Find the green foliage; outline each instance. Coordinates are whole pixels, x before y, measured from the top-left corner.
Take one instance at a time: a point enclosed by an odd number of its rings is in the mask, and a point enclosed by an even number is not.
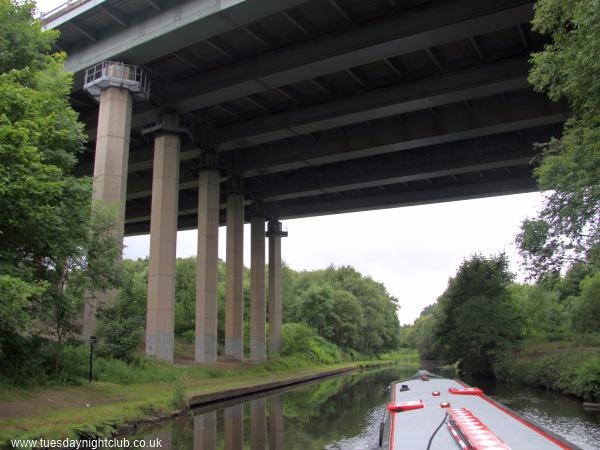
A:
[[[173,409],[178,410],[184,410],[189,407],[186,393],[186,389],[185,384],[183,378],[179,378],[173,386],[172,396],[170,401],[170,405]]]
[[[54,344],[53,367],[55,377],[59,378],[61,371],[61,350],[73,333],[72,319],[80,306],[84,289],[101,289],[118,284],[117,269],[113,263],[119,250],[112,235],[113,213],[91,208],[91,183],[89,179],[74,177],[73,169],[85,140],[83,129],[69,103],[69,97],[72,75],[63,70],[64,54],[51,54],[50,50],[57,33],[43,30],[41,22],[33,17],[34,2],[0,1],[0,139],[0,272],[2,276],[0,291],[0,314],[8,312],[15,319],[4,321],[0,329],[0,372],[7,373],[10,365],[14,382],[27,379],[16,372],[17,367],[5,356],[6,342],[10,341],[11,359],[26,349],[37,351],[44,346],[43,353],[33,355],[33,359],[45,360],[47,344],[30,336],[35,333],[52,337]],[[28,364],[24,364],[21,375],[29,373]],[[39,371],[46,376],[47,368],[44,364]]]
[[[539,0],[536,5],[533,26],[534,30],[551,38],[552,43],[545,46],[543,51],[533,54],[532,59],[533,66],[529,78],[530,82],[537,91],[546,92],[552,100],[566,99],[570,104],[575,116],[568,120],[560,139],[554,139],[543,146],[544,152],[543,159],[534,172],[541,189],[551,191],[545,195],[545,205],[537,217],[524,222],[517,243],[525,263],[533,277],[538,279],[548,273],[558,273],[567,264],[579,261],[598,266],[600,262],[600,238],[598,218],[600,214],[600,82],[597,75],[600,70],[600,44],[597,38],[600,31],[600,9],[596,0],[575,0],[568,2],[557,0]]]
[[[581,295],[573,300],[572,305],[572,326],[575,331],[587,333],[600,332],[600,271],[585,279],[581,283]]]
[[[313,363],[328,364],[338,363],[342,361],[342,356],[339,350],[336,346],[317,334],[315,330],[303,324],[289,323],[283,325],[282,330],[282,356],[300,356]]]
[[[283,292],[289,292],[284,298],[284,322],[305,323],[312,327],[322,336],[345,349],[352,348],[363,353],[370,354],[389,351],[398,347],[400,327],[397,316],[397,300],[390,295],[382,284],[362,275],[350,266],[344,266],[337,268],[332,266],[324,270],[292,274],[288,272],[287,285]]]
[[[144,329],[146,314],[147,270],[142,260],[136,261],[123,261],[122,285],[117,297],[114,302],[102,306],[98,312],[98,317],[101,321],[97,331],[101,341],[98,352],[102,355],[127,361],[132,361],[136,356],[136,351]]]
[[[574,395],[589,401],[596,402],[600,401],[600,354],[592,352],[570,351],[533,359],[522,356],[518,357],[511,355],[504,358],[496,364],[495,372],[498,379],[508,382],[525,384],[544,388]]]
[[[445,362],[450,363],[458,361],[460,370],[469,373],[487,375],[493,374],[493,365],[498,353],[517,339],[521,327],[519,318],[508,289],[512,276],[508,270],[508,262],[505,256],[501,255],[486,258],[480,255],[475,255],[462,263],[455,277],[450,280],[447,288],[439,301],[440,320],[436,321],[435,334],[440,347],[440,355]]]
[[[13,69],[20,70],[31,66],[35,67],[45,62],[44,55],[48,53],[58,34],[56,31],[49,31],[41,32],[39,20],[34,19],[35,1],[24,1],[0,0],[0,22],[2,26],[0,30],[0,73],[4,73]]]

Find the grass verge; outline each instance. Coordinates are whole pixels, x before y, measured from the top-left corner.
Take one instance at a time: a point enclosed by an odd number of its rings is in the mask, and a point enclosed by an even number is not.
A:
[[[7,447],[11,439],[32,439],[40,437],[51,439],[86,437],[107,437],[125,425],[172,415],[184,406],[191,397],[219,392],[230,389],[264,385],[293,378],[317,375],[335,369],[350,369],[374,365],[388,364],[397,362],[417,366],[419,361],[416,353],[390,353],[377,360],[348,362],[329,365],[318,365],[294,356],[267,361],[263,364],[237,370],[218,369],[197,365],[179,367],[155,361],[146,361],[143,368],[135,367],[114,369],[123,372],[121,378],[113,374],[111,378],[122,382],[97,382],[75,386],[21,390],[13,388],[0,390],[1,398],[6,400],[0,402],[0,446]],[[140,371],[146,376],[139,378],[145,382],[136,382],[135,371]],[[152,371],[155,377],[147,376]]]

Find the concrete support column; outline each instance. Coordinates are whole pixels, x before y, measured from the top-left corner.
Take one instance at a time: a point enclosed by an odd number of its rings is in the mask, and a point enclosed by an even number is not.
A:
[[[225,450],[243,450],[243,404],[239,404],[231,407],[225,408],[224,414]]]
[[[281,394],[269,398],[269,450],[284,450],[284,436],[283,413],[283,399]]]
[[[125,207],[130,135],[131,128],[132,98],[130,92],[126,89],[111,86],[101,90],[95,153],[93,189],[93,200],[113,210],[115,217],[115,224],[114,233],[116,241],[122,246],[124,227]],[[93,334],[96,327],[96,311],[98,307],[107,302],[113,301],[116,296],[115,289],[105,292],[100,292],[87,296],[84,309],[83,337],[86,341]]]
[[[243,257],[244,213],[244,199],[241,189],[241,180],[235,178],[230,180],[227,199],[226,222],[227,227],[226,258],[225,314],[225,355],[241,361],[243,357],[243,272],[244,268]]]
[[[272,219],[268,224],[267,235],[269,239],[269,275],[268,273],[269,286],[269,351],[271,355],[277,355],[281,352],[282,342],[281,334],[282,318],[282,282],[281,245],[281,238],[287,236],[287,231],[284,231],[281,222]]]
[[[266,323],[265,282],[265,220],[264,213],[260,204],[255,207],[254,215],[251,219],[251,293],[250,316],[250,342],[251,360],[260,362],[266,360],[266,337],[265,333]]]
[[[267,448],[266,418],[266,406],[265,397],[251,401],[251,450],[263,450]]]
[[[218,238],[219,216],[219,182],[220,178],[219,171],[213,167],[207,166],[199,171],[198,229],[197,272],[196,302],[195,361],[205,363],[214,363],[217,359],[217,293],[218,271]]]
[[[194,417],[194,450],[216,450],[217,446],[217,422],[216,411],[213,411]]]
[[[172,362],[174,357],[174,321],[176,250],[180,145],[180,137],[175,134],[160,133],[155,138],[151,209],[150,240],[150,257],[148,275],[146,338],[146,353],[160,359]],[[175,121],[175,117],[168,117],[169,121]]]

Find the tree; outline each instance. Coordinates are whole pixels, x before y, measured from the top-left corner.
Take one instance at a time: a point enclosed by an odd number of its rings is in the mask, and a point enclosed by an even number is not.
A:
[[[588,277],[581,282],[581,295],[573,300],[572,322],[573,328],[577,331],[582,332],[595,333],[600,331],[600,272],[596,272],[593,276]]]
[[[435,334],[440,348],[442,359],[449,363],[459,361],[460,370],[467,373],[489,375],[493,374],[493,364],[498,353],[518,338],[521,327],[519,316],[508,289],[513,277],[508,270],[508,260],[504,254],[487,258],[476,254],[461,264],[455,277],[449,281],[447,289],[439,300],[440,316],[436,323]]]
[[[144,329],[146,316],[147,280],[147,260],[141,260],[133,261],[127,260],[123,262],[121,288],[115,301],[104,305],[97,311],[100,322],[98,333],[102,339],[100,351],[104,355],[127,361],[135,360],[135,353]]]
[[[600,261],[600,235],[599,231],[600,203],[600,77],[600,39],[600,11],[597,0],[539,0],[536,5],[533,30],[551,37],[552,43],[545,46],[544,50],[532,55],[533,66],[528,79],[536,91],[546,93],[553,100],[567,99],[573,111],[573,117],[567,121],[561,138],[552,140],[543,145],[543,158],[534,173],[540,188],[546,192],[544,205],[537,217],[525,221],[517,238],[517,243],[527,268],[534,278],[540,279],[546,273],[558,273],[565,265],[580,262],[597,266]]]
[[[2,326],[0,341],[29,333],[22,325],[35,322],[37,331],[54,337],[56,345],[55,367],[58,368],[61,345],[72,329],[71,320],[85,288],[102,289],[117,284],[118,279],[114,259],[120,250],[113,237],[114,213],[97,208],[91,210],[91,179],[74,177],[73,169],[85,140],[83,128],[69,104],[68,97],[73,77],[64,70],[64,53],[51,53],[51,47],[58,34],[53,31],[43,30],[41,22],[33,17],[35,3],[31,1],[0,0],[0,138],[0,237],[1,309],[8,308],[28,317],[16,326]],[[6,356],[0,353],[0,368],[6,361]]]

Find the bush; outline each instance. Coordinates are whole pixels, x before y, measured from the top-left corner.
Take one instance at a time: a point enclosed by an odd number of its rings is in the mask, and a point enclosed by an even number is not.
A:
[[[600,355],[594,352],[573,351],[556,355],[533,358],[509,356],[496,363],[495,372],[496,376],[499,380],[512,383],[520,383],[532,386],[574,395],[588,401],[596,402],[600,401]]]
[[[312,362],[326,364],[333,364],[341,362],[343,360],[341,352],[336,346],[320,336],[311,328],[303,324],[293,323],[288,323],[283,325],[282,330],[282,337],[283,341],[282,350],[282,356],[300,356]]]
[[[188,408],[188,403],[184,381],[184,380],[181,376],[176,382],[173,387],[172,398],[171,396],[170,405],[174,410],[183,410]]]

